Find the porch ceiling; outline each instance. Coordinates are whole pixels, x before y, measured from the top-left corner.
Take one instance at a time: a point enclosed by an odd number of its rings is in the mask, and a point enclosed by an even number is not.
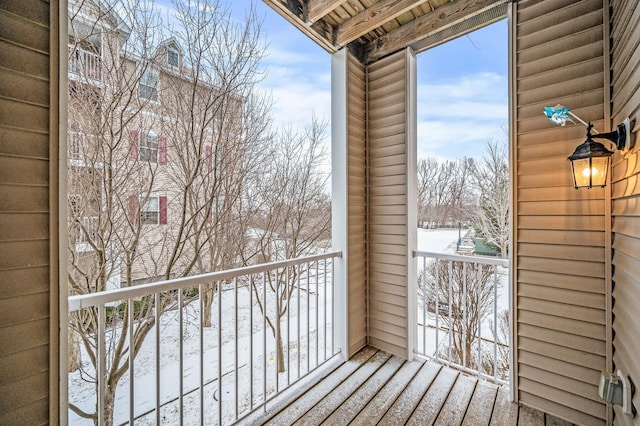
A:
[[[329,52],[334,53],[345,45],[365,63],[373,62],[408,46],[419,52],[456,37],[467,33],[506,16],[506,4],[513,0],[315,0],[262,0],[313,40]]]

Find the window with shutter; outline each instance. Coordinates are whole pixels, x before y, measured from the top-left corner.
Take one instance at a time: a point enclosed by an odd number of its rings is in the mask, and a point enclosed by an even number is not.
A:
[[[140,214],[140,223],[144,225],[150,225],[167,224],[167,196],[159,196],[155,194],[152,194],[147,197],[140,197],[141,206],[139,216]]]
[[[154,163],[158,162],[159,156],[159,139],[157,135],[151,132],[145,132],[140,139],[139,150],[139,160]],[[165,161],[166,159],[166,146],[165,148]]]

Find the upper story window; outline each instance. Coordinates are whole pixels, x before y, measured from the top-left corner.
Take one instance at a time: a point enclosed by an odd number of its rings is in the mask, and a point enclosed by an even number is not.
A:
[[[154,163],[158,162],[158,158],[159,142],[158,136],[153,133],[149,132],[147,133],[143,133],[140,141],[139,154],[139,161],[145,161]]]
[[[167,49],[167,61],[168,65],[175,67],[179,67],[179,52],[175,50],[171,49]]]
[[[159,204],[159,196],[150,196],[142,205],[140,213],[140,221],[142,225],[151,224],[159,224],[159,212],[160,211]]]
[[[131,130],[129,133],[130,144],[129,151],[129,156],[131,160],[143,161],[163,165],[167,163],[167,142],[166,138],[158,136],[157,134],[151,131],[146,131],[140,132],[137,130]]]
[[[69,159],[79,161],[84,159],[84,141],[83,134],[78,132],[68,132],[68,139]]]
[[[150,225],[167,224],[167,197],[154,194],[150,194],[146,199],[141,199],[140,218],[140,224],[145,225]]]
[[[158,92],[159,74],[158,70],[148,67],[144,72],[140,79],[139,86],[139,96],[142,98],[147,99],[154,102],[158,102]]]

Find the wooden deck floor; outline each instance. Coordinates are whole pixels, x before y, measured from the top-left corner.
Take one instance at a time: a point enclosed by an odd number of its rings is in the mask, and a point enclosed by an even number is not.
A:
[[[444,426],[461,425],[570,425],[569,423],[526,407],[520,407],[509,402],[507,391],[497,386],[432,362],[408,362],[384,352],[367,347],[334,370],[312,387],[276,410],[259,419],[254,419],[250,424],[279,425],[440,425]]]

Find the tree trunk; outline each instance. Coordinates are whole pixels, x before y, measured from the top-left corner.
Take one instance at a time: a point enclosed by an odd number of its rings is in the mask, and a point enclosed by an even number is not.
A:
[[[216,292],[217,288],[215,284],[207,284],[203,286],[203,294],[200,296],[203,297],[203,316],[201,320],[202,322],[202,327],[211,327],[212,323],[211,318],[213,301],[214,299],[214,293]]]
[[[110,386],[108,382],[105,386],[104,405],[104,421],[102,424],[105,426],[112,426],[114,421],[114,414],[115,392],[115,386]],[[97,415],[94,419],[94,424],[98,425],[98,420]],[[96,413],[98,412],[98,408],[96,405]]]
[[[70,328],[68,338],[68,372],[70,373],[76,371],[80,368],[82,364],[80,346],[78,339],[74,330]]]
[[[282,333],[278,333],[277,350],[277,360],[278,374],[286,371],[284,356],[284,343],[282,337]],[[280,318],[277,318],[276,320],[277,326],[280,331]]]

